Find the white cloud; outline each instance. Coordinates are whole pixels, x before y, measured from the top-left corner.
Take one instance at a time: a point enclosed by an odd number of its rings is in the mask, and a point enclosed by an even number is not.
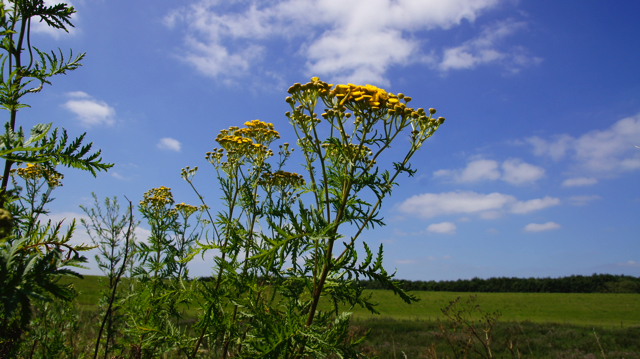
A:
[[[501,212],[496,210],[491,210],[493,211],[485,211],[480,213],[479,216],[481,219],[490,220],[498,219],[501,215]]]
[[[162,138],[158,144],[157,143],[157,147],[160,149],[164,149],[179,152],[181,149],[181,143],[178,141],[172,138]]]
[[[517,72],[520,68],[540,63],[543,59],[528,56],[525,49],[521,47],[516,47],[507,52],[498,51],[496,48],[502,39],[527,26],[524,22],[518,22],[507,20],[485,28],[478,37],[467,41],[459,46],[445,49],[442,60],[438,66],[440,70],[445,71],[456,69],[471,69],[483,64],[494,62],[499,62],[503,63],[513,72]]]
[[[436,224],[432,224],[427,227],[427,231],[432,233],[449,234],[455,234],[457,228],[455,224],[451,222],[444,222]]]
[[[110,172],[113,177],[120,180],[125,180],[126,178],[117,172]]]
[[[588,204],[589,202],[602,199],[600,196],[594,195],[585,195],[583,196],[573,196],[568,199],[571,204],[575,206],[583,206]]]
[[[500,178],[500,173],[498,170],[498,165],[497,161],[481,159],[469,162],[465,168],[461,170],[439,170],[434,172],[434,177],[452,177],[454,181],[460,183],[471,182],[475,182],[483,180],[495,180]]]
[[[263,48],[259,46],[250,46],[236,53],[229,53],[228,49],[216,43],[202,43],[191,37],[186,39],[187,45],[192,51],[185,56],[184,60],[192,65],[203,74],[215,77],[222,73],[228,75],[237,75],[247,71],[251,64],[255,59],[260,58]]]
[[[509,183],[519,185],[519,184],[532,183],[544,176],[545,170],[541,168],[521,161],[517,159],[506,160],[502,165],[502,168],[504,173],[502,177],[503,180]]]
[[[511,213],[524,214],[534,211],[540,210],[547,207],[558,205],[560,204],[560,200],[558,198],[554,198],[547,196],[541,199],[535,199],[527,201],[514,203],[511,209]]]
[[[434,49],[426,50],[424,42],[414,39],[417,32],[436,29],[448,29],[458,25],[464,20],[472,22],[480,15],[498,4],[501,0],[398,0],[279,0],[268,2],[253,2],[236,12],[223,1],[201,0],[193,4],[178,9],[165,16],[165,24],[170,28],[184,26],[185,33],[186,61],[192,64],[200,71],[211,76],[246,74],[250,67],[263,63],[270,40],[285,38],[299,57],[306,59],[306,70],[309,75],[328,76],[335,80],[350,82],[367,82],[383,85],[389,85],[384,73],[392,66],[402,66],[419,62],[435,65]],[[532,61],[521,48],[514,47],[511,54],[494,49],[502,38],[523,27],[522,23],[506,21],[484,30],[478,38],[465,42],[461,47],[446,49],[440,69],[464,68],[499,59],[513,67],[521,67]]]
[[[467,167],[463,170],[455,177],[458,182],[473,182],[485,179],[492,180],[498,179],[501,176],[497,169],[498,165],[496,161],[488,160],[476,160],[468,163]]]
[[[635,261],[631,260],[628,260],[630,261],[624,263],[620,263],[619,266],[632,267],[636,268],[639,267],[640,267],[640,262]]]
[[[83,126],[87,127],[104,124],[105,125],[113,125],[115,122],[114,118],[116,113],[114,109],[105,102],[96,99],[84,92],[80,91],[66,93],[69,97],[73,98],[62,105],[64,108],[74,113]]]
[[[487,195],[470,192],[452,192],[436,194],[428,193],[412,196],[399,205],[400,212],[416,214],[421,217],[428,218],[443,214],[472,213],[477,213],[483,211],[501,209],[508,203],[516,201],[515,197],[498,193],[492,193]]]
[[[92,97],[86,93],[82,91],[72,91],[74,92],[70,92],[66,93],[67,96],[75,98],[82,98],[89,99]]]
[[[551,206],[560,204],[560,200],[547,196],[541,199],[535,199],[527,201],[519,201],[513,196],[499,193],[481,194],[470,191],[464,192],[450,192],[437,194],[431,193],[427,193],[413,196],[406,200],[398,206],[398,210],[404,213],[410,214],[425,218],[431,218],[439,215],[458,214],[469,214],[476,213],[480,214],[482,219],[492,219],[497,217],[504,211],[519,214],[524,214]]]
[[[503,173],[498,170],[499,166],[498,162],[493,160],[480,159],[469,162],[465,168],[460,170],[447,170],[443,169],[434,172],[434,177],[449,177],[458,183],[462,183],[477,182],[483,180],[495,180],[500,179],[509,183],[519,185],[521,184],[532,183],[544,176],[545,170],[539,167],[523,162],[519,159],[510,159],[503,162],[501,166]]]
[[[528,232],[538,232],[542,231],[553,230],[561,228],[562,227],[558,224],[554,222],[546,222],[548,223],[540,224],[532,223],[525,226],[524,230]]]
[[[576,177],[578,178],[573,178],[567,179],[561,184],[565,187],[587,186],[593,185],[599,182],[598,181],[597,179],[592,177],[589,178],[585,177]]]
[[[576,138],[568,135],[556,136],[549,140],[538,137],[532,137],[526,140],[533,146],[533,153],[540,156],[546,156],[558,161],[567,157],[574,163],[574,171],[584,174],[590,174],[589,178],[614,176],[623,172],[640,169],[640,152],[635,149],[633,143],[638,141],[640,137],[640,114],[619,120],[607,129],[591,131]]]
[[[151,231],[148,229],[139,226],[135,228],[134,232],[136,240],[137,241],[141,241],[147,243],[148,243],[148,240],[151,235]]]

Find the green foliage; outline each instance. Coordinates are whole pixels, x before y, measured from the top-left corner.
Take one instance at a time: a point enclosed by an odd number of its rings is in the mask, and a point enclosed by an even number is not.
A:
[[[120,310],[123,299],[122,290],[118,290],[123,275],[128,266],[132,267],[132,254],[135,244],[134,230],[138,223],[133,219],[133,205],[129,203],[128,210],[129,214],[120,214],[120,207],[115,196],[113,199],[105,198],[103,211],[96,195],[92,193],[94,200],[94,207],[90,209],[80,206],[89,218],[89,221],[82,219],[81,222],[95,245],[98,249],[98,253],[95,257],[98,266],[108,279],[108,286],[102,291],[99,305],[103,319],[99,330],[94,353],[94,358],[98,355],[103,332],[105,335],[104,352],[106,356],[110,349],[122,349],[122,345],[118,342],[117,337],[123,332],[118,328],[126,323],[123,311]]]
[[[471,295],[466,301],[462,302],[460,296],[451,302],[441,310],[447,320],[443,321],[438,320],[438,326],[444,338],[451,348],[455,358],[465,358],[472,352],[478,357],[486,359],[493,358],[496,345],[494,341],[494,328],[501,315],[498,311],[492,313],[481,310],[479,305],[476,302],[476,296]],[[520,357],[513,350],[511,352],[513,358]]]
[[[0,2],[0,61],[0,106],[9,112],[9,119],[4,126],[4,134],[0,134],[0,156],[5,162],[0,189],[0,207],[9,213],[3,213],[3,230],[0,239],[0,356],[10,356],[19,346],[25,332],[29,330],[33,318],[32,301],[50,302],[55,298],[69,302],[75,295],[70,287],[59,282],[61,276],[81,276],[68,267],[78,267],[87,260],[80,253],[91,248],[84,245],[71,245],[70,240],[76,227],[73,221],[66,231],[62,231],[62,223],[41,222],[38,217],[47,213],[45,206],[52,201],[51,193],[54,188],[61,185],[62,175],[55,168],[59,165],[89,171],[95,176],[97,171],[107,170],[113,165],[103,163],[99,151],[91,153],[91,144],[83,145],[84,135],[70,141],[65,130],[51,129],[52,125],[35,124],[27,138],[21,126],[16,127],[17,113],[21,108],[30,107],[22,101],[25,95],[41,91],[44,84],[50,84],[50,77],[77,69],[85,54],[65,59],[61,52],[44,52],[32,46],[30,35],[32,18],[42,21],[53,27],[64,30],[71,26],[70,17],[76,10],[64,4],[46,6],[43,0],[11,0]],[[11,168],[24,163],[28,163],[26,167]],[[9,188],[10,179],[14,188]]]
[[[73,301],[54,300],[56,301],[36,301],[34,308],[34,316],[29,333],[28,339],[24,341],[22,351],[24,353],[29,353],[30,358],[77,358],[80,350],[77,345],[78,339],[77,337],[80,331],[80,314]]]
[[[381,246],[376,254],[363,242],[365,257],[359,259],[356,245],[361,233],[366,229],[385,224],[378,213],[383,199],[390,194],[398,175],[404,172],[413,174],[408,160],[445,120],[430,117],[436,110],[413,109],[406,105],[411,99],[401,94],[395,95],[373,86],[331,85],[314,78],[306,85],[296,84],[289,89],[291,96],[286,99],[292,110],[286,114],[297,136],[297,144],[302,153],[307,178],[284,169],[293,152],[288,143],[281,144],[276,161],[269,160],[274,154],[268,146],[280,137],[273,125],[258,120],[246,122],[244,128],[232,127],[221,131],[216,140],[222,148],[207,153],[207,159],[215,168],[225,210],[208,218],[213,226],[212,237],[195,248],[194,255],[204,255],[206,251],[217,250],[212,281],[202,282],[202,315],[196,327],[200,332],[191,355],[195,358],[201,345],[217,352],[224,358],[232,356],[275,358],[323,357],[357,357],[360,340],[348,338],[350,310],[358,306],[376,314],[375,304],[359,284],[360,279],[371,279],[391,288],[406,303],[416,302],[416,298],[395,285],[392,273],[386,272],[382,265],[383,251]],[[376,165],[381,155],[405,130],[410,131],[405,153],[399,162],[389,163],[390,171]],[[186,167],[181,175],[203,200],[192,180],[197,170]],[[345,228],[356,228],[356,234],[347,238],[339,232]],[[329,310],[319,307],[321,299],[330,305]],[[324,112],[318,117],[319,106],[325,106]],[[347,306],[347,312],[341,312],[341,306]]]
[[[221,147],[206,155],[215,170],[225,209],[213,216],[204,202],[200,207],[174,202],[170,189],[162,186],[148,191],[137,209],[152,230],[149,238],[132,245],[133,216],[118,218],[117,202],[106,200],[104,216],[98,203],[88,213],[91,223],[84,222],[100,252],[98,261],[109,280],[109,290],[103,294],[104,315],[96,340],[94,355],[124,354],[128,346],[133,357],[154,358],[171,353],[192,358],[208,353],[222,357],[290,358],[365,357],[357,348],[362,339],[349,337],[350,310],[358,306],[376,314],[375,304],[359,283],[361,279],[375,280],[390,288],[407,304],[418,300],[397,286],[383,266],[383,247],[375,251],[362,242],[365,258],[358,258],[359,239],[364,230],[385,224],[378,211],[401,173],[415,174],[408,161],[445,120],[431,117],[436,111],[408,107],[411,98],[402,94],[395,95],[373,86],[330,85],[315,78],[305,85],[295,84],[289,89],[291,110],[286,115],[296,134],[307,177],[284,170],[294,150],[286,143],[280,147],[277,160],[269,146],[280,137],[274,126],[257,120],[245,123],[246,128],[230,127],[215,138]],[[7,54],[1,54],[0,105],[11,114],[0,140],[0,156],[6,160],[0,191],[0,207],[9,208],[13,220],[11,233],[2,239],[2,286],[3,324],[14,331],[3,334],[4,352],[11,353],[31,323],[31,300],[71,299],[71,289],[57,281],[58,276],[78,274],[65,267],[80,265],[85,259],[79,253],[91,247],[69,245],[76,223],[63,235],[60,224],[42,224],[37,218],[46,212],[52,190],[61,184],[62,176],[56,169],[59,164],[96,173],[112,166],[101,162],[100,151],[91,154],[91,145],[82,145],[84,135],[70,142],[65,131],[51,130],[51,125],[35,125],[27,139],[21,127],[16,127],[17,110],[28,106],[22,101],[26,94],[40,92],[51,76],[77,69],[85,54],[65,59],[62,52],[43,52],[30,43],[30,23],[33,17],[65,32],[75,9],[66,5],[45,6],[43,0],[17,0],[0,3],[1,47]],[[189,281],[188,262],[198,255],[203,257],[215,251],[214,282]],[[406,133],[408,137],[403,156],[380,167],[377,160]],[[183,308],[198,303],[202,312],[193,328],[185,327]],[[130,269],[129,289],[118,292],[118,283],[127,265]],[[183,169],[182,176],[201,197],[192,180],[198,169]],[[106,326],[106,340],[100,353],[102,332]],[[342,234],[348,228],[357,231],[352,237]],[[28,164],[12,171],[13,164]],[[128,232],[123,238],[123,229],[128,223]],[[330,307],[320,306],[321,300]]]

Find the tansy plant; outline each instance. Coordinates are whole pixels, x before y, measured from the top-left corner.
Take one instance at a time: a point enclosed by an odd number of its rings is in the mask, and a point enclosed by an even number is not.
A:
[[[58,282],[59,277],[63,275],[81,276],[67,267],[79,265],[87,259],[79,253],[91,248],[84,245],[71,245],[69,241],[75,227],[74,221],[66,232],[62,233],[61,223],[40,223],[39,215],[47,213],[45,205],[51,201],[51,190],[60,185],[61,175],[57,169],[58,165],[89,171],[94,175],[99,171],[105,171],[113,165],[101,162],[100,151],[91,153],[91,144],[83,144],[84,134],[70,141],[65,130],[52,129],[52,124],[36,124],[27,135],[18,122],[18,111],[30,107],[23,100],[29,95],[40,92],[53,76],[77,69],[85,54],[66,57],[59,51],[50,52],[37,49],[31,42],[31,20],[44,22],[50,27],[63,31],[71,27],[71,16],[76,10],[67,4],[47,5],[44,0],[2,0],[0,4],[0,108],[6,110],[7,120],[4,125],[4,133],[0,134],[0,157],[5,161],[0,183],[0,209],[3,227],[0,237],[0,357],[12,357],[29,329],[33,313],[31,299],[49,301],[55,298],[70,300],[75,294],[71,288]]]
[[[213,249],[215,264],[212,279],[203,283],[202,313],[189,357],[197,357],[203,348],[219,353],[220,357],[277,358],[327,357],[334,354],[340,357],[361,357],[356,343],[348,339],[349,313],[341,311],[359,304],[376,314],[375,305],[358,284],[360,279],[377,280],[394,291],[405,302],[412,303],[416,298],[398,288],[382,265],[382,245],[376,256],[360,238],[364,230],[383,224],[379,212],[384,198],[390,194],[397,178],[403,172],[414,175],[408,161],[445,120],[441,117],[434,118],[435,110],[409,107],[410,97],[391,93],[371,85],[330,85],[314,77],[308,84],[293,84],[285,101],[292,107],[286,115],[295,132],[303,161],[304,175],[285,171],[285,165],[294,150],[287,142],[280,146],[276,156],[268,146],[281,137],[272,124],[257,120],[246,122],[244,128],[232,127],[221,131],[216,140],[220,146],[205,155],[214,168],[223,193],[222,200],[225,210],[209,218],[213,226],[208,242],[199,241],[192,255],[203,255]],[[395,149],[404,146],[404,155],[394,162],[379,165],[383,154],[394,142]],[[204,201],[193,181],[198,168],[186,167],[181,175]],[[361,241],[365,257],[357,257]],[[347,228],[355,234],[348,236],[341,234]]]

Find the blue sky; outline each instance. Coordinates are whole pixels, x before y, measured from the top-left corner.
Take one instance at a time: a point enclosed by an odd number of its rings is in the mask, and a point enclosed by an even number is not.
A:
[[[68,34],[37,27],[31,41],[38,48],[88,53],[83,68],[53,79],[53,85],[26,100],[33,107],[20,112],[18,122],[26,127],[39,122],[52,122],[75,136],[84,133],[115,167],[93,179],[88,173],[66,170],[64,186],[56,191],[57,200],[51,205],[52,218],[81,217],[80,205],[90,206],[92,190],[100,197],[125,195],[136,203],[150,187],[170,186],[177,201],[197,204],[195,196],[178,174],[184,166],[201,166],[196,181],[212,208],[220,194],[203,154],[217,145],[214,139],[220,129],[257,119],[274,123],[285,141],[295,141],[284,114],[286,90],[294,82],[307,82],[313,75],[331,83],[368,83],[411,96],[414,107],[435,108],[446,121],[413,161],[417,177],[403,178],[382,209],[387,225],[364,236],[371,245],[385,244],[387,269],[397,268],[398,278],[430,280],[501,276],[537,277],[600,273],[640,275],[640,148],[640,99],[640,22],[638,1],[397,0],[323,0],[223,1],[207,0],[136,2],[116,0],[74,0],[76,28]],[[193,275],[208,275],[210,260],[193,263]],[[87,240],[79,231],[76,241]]]

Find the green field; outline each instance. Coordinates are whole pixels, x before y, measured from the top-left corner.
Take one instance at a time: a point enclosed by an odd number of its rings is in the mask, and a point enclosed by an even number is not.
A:
[[[530,293],[477,293],[477,302],[483,311],[490,312],[498,310],[502,313],[501,321],[528,321],[540,323],[549,322],[587,326],[607,326],[626,327],[640,325],[640,294],[618,294],[592,293],[588,294]],[[412,292],[422,300],[409,306],[403,302],[390,291],[382,290],[372,290],[374,300],[379,303],[380,316],[373,316],[364,309],[357,307],[352,309],[355,319],[388,318],[399,320],[415,319],[424,320],[433,320],[442,316],[441,309],[459,296],[465,298],[474,293],[432,292]],[[99,291],[103,286],[99,276],[86,276],[84,280],[76,279],[65,279],[73,284],[79,292],[78,303],[84,307],[95,306],[100,296]]]
[[[566,323],[591,326],[596,325],[600,326],[611,325],[637,326],[640,322],[640,294],[612,294],[596,293],[582,294],[572,293],[568,294],[556,293],[475,293],[477,297],[477,302],[482,310],[492,312],[498,310],[502,313],[501,320],[510,321],[521,321]],[[374,292],[374,298],[380,303],[378,309],[383,316],[398,319],[419,319],[426,320],[441,317],[442,313],[440,309],[459,296],[465,298],[474,293],[431,292],[412,292],[422,300],[409,306],[393,295],[391,291],[378,290]],[[371,317],[365,311],[355,307],[353,311],[355,317]]]

